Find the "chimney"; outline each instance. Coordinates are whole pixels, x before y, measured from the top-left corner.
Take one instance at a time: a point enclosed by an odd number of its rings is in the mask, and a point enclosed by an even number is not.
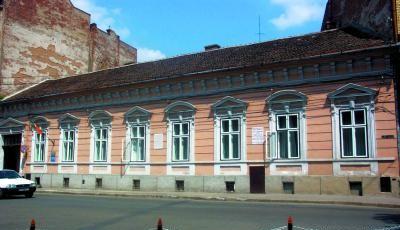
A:
[[[217,44],[211,44],[213,45],[208,45],[204,47],[205,51],[207,51],[219,49],[221,48],[221,46]]]

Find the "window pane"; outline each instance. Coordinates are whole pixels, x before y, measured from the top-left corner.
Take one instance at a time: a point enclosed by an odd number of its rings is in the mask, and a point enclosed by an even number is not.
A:
[[[365,135],[365,131],[366,131],[364,127],[360,128],[356,128],[355,130],[356,146],[356,155],[359,156],[366,156],[366,148]]]
[[[233,134],[231,138],[232,143],[231,141],[232,151],[233,151],[232,153],[232,157],[236,159],[239,158],[239,135],[237,134]]]
[[[108,130],[106,129],[104,129],[102,130],[103,134],[102,138],[107,139],[108,135]]]
[[[105,160],[104,161],[106,160],[107,148],[107,143],[106,141],[102,141],[102,153],[101,160]]]
[[[287,135],[288,135],[287,131],[278,131],[278,147],[280,155],[281,156],[279,157],[284,159],[288,158],[288,145],[287,141],[288,139]]]
[[[100,141],[96,141],[95,146],[95,159],[96,161],[100,160]]]
[[[139,160],[143,161],[144,160],[145,144],[144,139],[140,139],[142,140],[139,140],[139,151],[140,155],[138,160]]]
[[[223,120],[222,123],[222,132],[229,132],[229,120]]]
[[[76,133],[74,131],[70,131],[69,138],[69,140],[73,141],[75,136],[74,134]]]
[[[66,142],[64,142],[63,147],[63,160],[66,161],[68,157],[67,158],[67,154],[68,148],[67,150],[68,146],[68,143]]]
[[[100,139],[101,137],[101,130],[100,129],[96,129],[96,139]]]
[[[297,122],[298,123],[297,115],[290,115],[289,118],[289,128],[297,128],[298,126]]]
[[[289,141],[291,157],[299,157],[298,148],[298,131],[292,131],[290,132],[289,133]]]
[[[239,131],[239,120],[232,120],[231,123],[232,121],[231,125],[232,123],[232,130],[230,131]]]
[[[353,156],[353,146],[352,133],[352,129],[350,128],[344,128],[343,130],[342,128],[343,134],[342,133],[343,137],[343,156]]]
[[[132,137],[137,137],[137,127],[135,126],[133,127],[132,128]]]
[[[186,134],[185,135],[189,133],[189,127],[188,123],[184,123],[183,125],[182,123],[182,134]]]
[[[187,160],[188,158],[188,149],[189,151],[188,137],[182,137],[182,146],[183,156],[183,160]]]
[[[69,145],[68,152],[68,161],[73,161],[73,155],[74,149],[73,142],[69,142],[68,145]]]
[[[278,116],[278,128],[281,129],[287,128],[286,127],[286,116]]]
[[[138,159],[139,152],[138,145],[138,139],[134,138],[133,140],[132,138],[132,159],[130,160],[134,161],[137,161]]]
[[[144,137],[145,129],[145,127],[141,126],[143,127],[139,127],[139,137]]]
[[[174,135],[179,135],[180,133],[180,124],[174,124]]]
[[[223,159],[228,159],[229,157],[229,135],[223,135],[222,138],[222,155]]]
[[[352,124],[351,119],[351,111],[345,111],[341,113],[342,125],[350,125]]]
[[[174,147],[173,145],[174,151],[173,150],[174,154],[174,158],[175,160],[179,160],[180,158],[179,159],[180,146],[180,142],[179,140],[181,139],[177,138],[174,138]]]
[[[64,131],[63,134],[63,140],[68,140],[68,132]]]
[[[354,112],[355,116],[355,124],[365,124],[365,119],[364,112],[366,111],[362,110],[358,110],[360,111],[356,111]]]

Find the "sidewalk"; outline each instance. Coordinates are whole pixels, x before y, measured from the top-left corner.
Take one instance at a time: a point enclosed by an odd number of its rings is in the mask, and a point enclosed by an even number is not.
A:
[[[400,208],[400,198],[380,196],[348,196],[326,195],[306,195],[296,194],[292,195],[288,194],[249,194],[227,193],[213,193],[179,192],[153,192],[131,191],[101,190],[64,189],[54,189],[40,188],[36,191],[40,193],[67,194],[86,195],[115,196],[137,197],[144,198],[170,198],[183,199],[206,200],[233,201],[264,202],[295,203],[326,204],[348,205],[371,206],[393,208]]]

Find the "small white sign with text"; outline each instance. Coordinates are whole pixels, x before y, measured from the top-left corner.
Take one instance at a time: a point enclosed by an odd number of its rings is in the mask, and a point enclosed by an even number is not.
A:
[[[263,127],[253,127],[252,130],[252,144],[255,145],[260,145],[264,143],[264,131]]]
[[[154,134],[154,149],[162,149],[163,147],[163,134]]]

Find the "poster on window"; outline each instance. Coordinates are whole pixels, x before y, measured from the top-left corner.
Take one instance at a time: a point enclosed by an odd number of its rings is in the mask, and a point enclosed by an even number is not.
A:
[[[253,127],[252,130],[252,144],[255,145],[260,145],[264,143],[264,131],[263,127]]]
[[[154,149],[162,149],[163,147],[163,134],[154,134]]]

